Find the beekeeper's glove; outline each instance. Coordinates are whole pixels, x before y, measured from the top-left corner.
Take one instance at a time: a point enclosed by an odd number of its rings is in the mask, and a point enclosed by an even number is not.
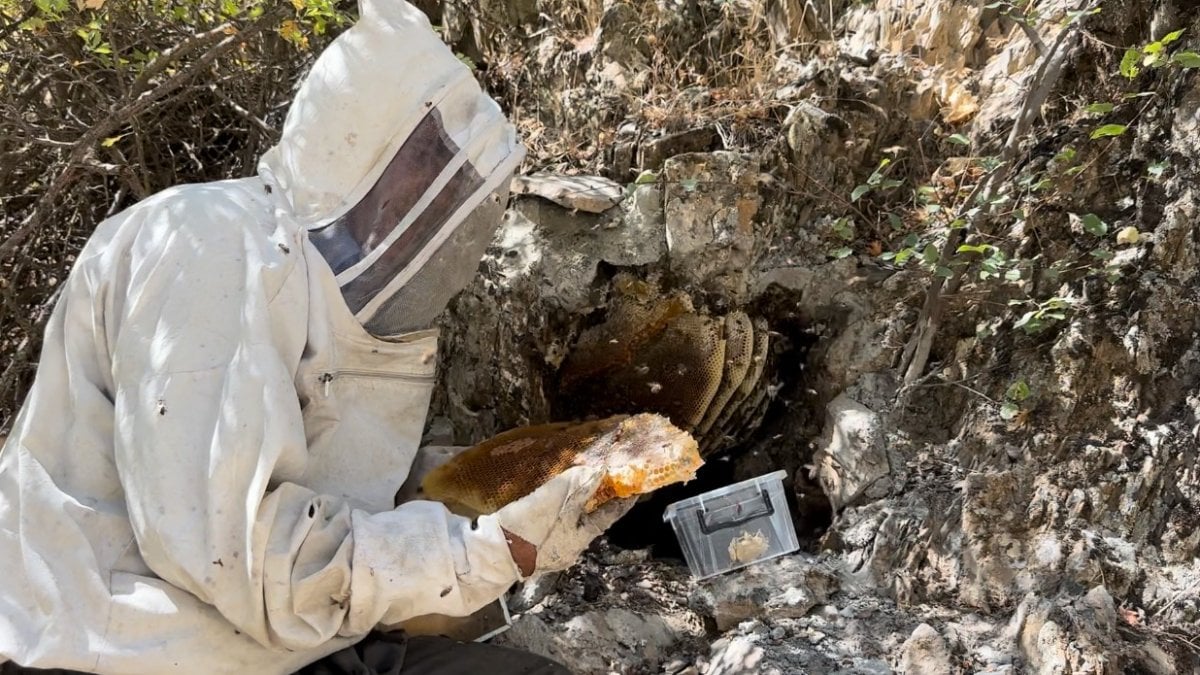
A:
[[[600,486],[604,475],[604,469],[588,466],[575,466],[559,474],[530,494],[504,507],[492,515],[480,518],[496,518],[507,537],[514,561],[524,578],[547,572],[563,570],[573,565],[594,539],[606,530],[636,503],[636,499],[613,500],[591,513],[586,513],[585,506]]]

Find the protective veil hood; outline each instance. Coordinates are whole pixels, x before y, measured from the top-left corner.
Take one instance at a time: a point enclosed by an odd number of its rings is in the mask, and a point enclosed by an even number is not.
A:
[[[510,178],[525,153],[498,105],[482,91],[471,72],[436,35],[424,14],[401,0],[361,0],[359,21],[324,51],[301,86],[286,119],[279,144],[262,157],[259,174],[275,187],[333,270],[346,302],[358,320],[377,336],[427,327],[451,296],[469,282],[503,212]]]

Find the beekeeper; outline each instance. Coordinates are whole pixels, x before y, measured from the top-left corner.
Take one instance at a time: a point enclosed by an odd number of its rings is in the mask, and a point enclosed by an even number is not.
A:
[[[466,615],[495,600],[516,581],[568,565],[629,503],[586,516],[582,511],[600,476],[575,468],[494,515],[467,520],[430,501],[394,502],[416,456],[433,384],[438,336],[428,328],[453,294],[470,280],[502,214],[510,177],[524,155],[512,128],[418,11],[400,0],[362,0],[361,20],[321,55],[297,94],[278,144],[262,158],[256,177],[167,189],[100,224],[80,255],[47,327],[37,378],[0,457],[0,661],[3,674],[32,668],[107,673],[332,673],[562,673],[558,664],[504,648],[435,638],[399,638],[374,631],[426,614]]]

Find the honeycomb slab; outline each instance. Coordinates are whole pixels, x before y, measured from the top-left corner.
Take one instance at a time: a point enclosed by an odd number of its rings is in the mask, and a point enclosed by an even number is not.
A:
[[[675,426],[667,418],[654,414],[639,414],[579,423],[558,423],[524,427],[505,432],[469,449],[427,475],[422,484],[426,497],[443,503],[459,514],[473,516],[491,513],[529,494],[555,476],[574,466],[595,466],[605,470],[603,482],[586,507],[590,512],[611,500],[645,494],[674,483],[690,480],[702,463],[697,442],[691,435]]]

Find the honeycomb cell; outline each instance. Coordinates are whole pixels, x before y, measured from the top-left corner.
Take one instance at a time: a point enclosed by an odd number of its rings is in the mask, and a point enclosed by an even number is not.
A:
[[[692,312],[691,302],[683,295],[678,293],[663,297],[648,283],[621,275],[614,281],[615,295],[605,322],[584,332],[573,347],[560,372],[560,386],[565,390],[586,389],[590,380],[606,377],[608,373],[630,368],[645,346],[656,341],[677,317]]]
[[[682,312],[666,320],[660,332],[625,330],[620,323],[626,319],[615,317],[599,327],[600,340],[613,346],[609,349],[596,347],[597,338],[591,336],[584,349],[575,349],[564,363],[560,378],[560,395],[563,405],[577,415],[593,414],[605,415],[653,412],[664,415],[681,427],[691,430],[701,421],[721,382],[725,347],[722,337],[723,322],[704,315]]]
[[[725,316],[725,329],[724,333],[725,345],[724,365],[720,385],[702,420],[695,430],[696,435],[701,437],[708,433],[733,397],[738,391],[750,368],[754,350],[754,340],[752,322],[748,315],[740,311],[735,311]]]
[[[740,423],[748,417],[754,418],[757,413],[758,398],[752,396],[760,391],[765,397],[766,385],[763,378],[767,363],[770,346],[769,324],[762,318],[754,318],[753,323],[753,349],[748,371],[731,400],[726,405],[713,428],[705,439],[706,443],[705,454],[711,449],[717,449],[727,444],[730,438],[738,435],[733,431],[739,431],[744,427]]]

